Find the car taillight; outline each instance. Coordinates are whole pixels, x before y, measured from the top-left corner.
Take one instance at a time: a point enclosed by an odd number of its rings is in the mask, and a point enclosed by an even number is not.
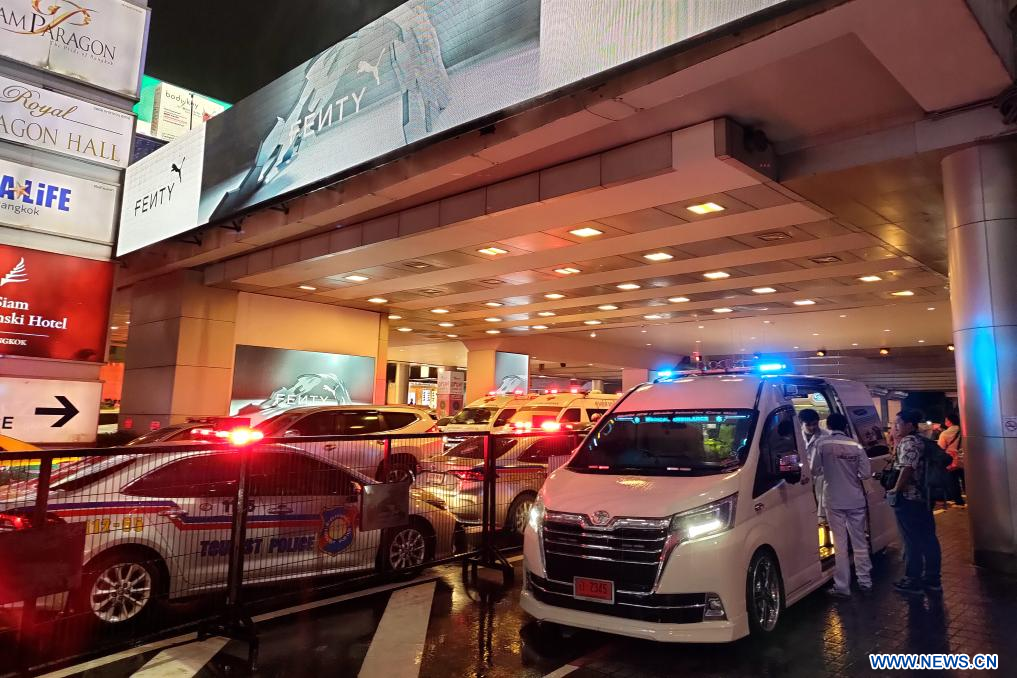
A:
[[[0,532],[7,532],[23,530],[31,527],[31,521],[27,516],[5,513],[0,513]]]
[[[217,432],[217,435],[227,438],[231,444],[239,446],[246,445],[263,439],[264,435],[261,431],[244,427],[239,427],[226,432],[222,431]]]
[[[456,478],[463,481],[482,482],[484,478],[483,472],[470,470],[454,470],[449,473]]]

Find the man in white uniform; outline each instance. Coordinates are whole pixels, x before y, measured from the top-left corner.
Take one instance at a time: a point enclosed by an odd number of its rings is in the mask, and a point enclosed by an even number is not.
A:
[[[827,437],[829,433],[821,427],[819,414],[814,409],[803,409],[799,414],[799,418],[802,423],[803,436],[806,443],[806,451],[805,460],[811,470],[812,463],[819,441]],[[817,520],[819,524],[826,522],[826,515],[823,500],[823,489],[825,480],[822,475],[812,475],[813,487],[817,505]]]
[[[827,519],[833,533],[835,552],[835,566],[834,585],[829,594],[839,598],[847,598],[851,596],[850,577],[849,544],[853,552],[856,574],[861,592],[870,592],[872,586],[868,539],[865,533],[866,501],[862,479],[871,476],[870,462],[863,448],[847,434],[847,418],[843,415],[833,412],[826,421],[830,435],[819,440],[811,464],[812,476],[822,474],[825,479],[823,493]]]

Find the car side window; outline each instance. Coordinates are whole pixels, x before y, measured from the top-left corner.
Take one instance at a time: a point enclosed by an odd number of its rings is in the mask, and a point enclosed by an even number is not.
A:
[[[268,452],[252,456],[250,472],[250,491],[253,496],[304,496],[327,495],[348,495],[353,493],[353,481],[351,476],[343,471],[329,464],[297,454],[284,454]]]
[[[341,425],[340,430],[343,435],[376,434],[383,430],[383,425],[381,413],[377,411],[368,410],[366,411],[347,411],[341,413]]]
[[[324,411],[320,412],[315,412],[308,415],[290,425],[287,430],[296,430],[300,436],[316,436],[335,435],[338,430],[336,424],[336,413],[331,411]]]
[[[516,409],[505,408],[498,415],[493,425],[496,427],[500,427],[506,425],[509,420],[517,411]]]
[[[418,421],[418,417],[414,413],[408,412],[399,412],[389,411],[384,413],[384,430],[393,431],[407,427]]]
[[[189,457],[169,463],[141,477],[122,489],[123,494],[140,496],[161,497],[203,497],[234,496],[239,472],[239,457],[234,453],[224,453]]]
[[[781,478],[777,471],[779,458],[787,455],[799,454],[797,438],[795,431],[795,420],[793,407],[786,406],[774,410],[765,420],[759,444],[759,458],[756,469],[753,493],[754,498],[760,495],[779,484]]]
[[[559,420],[562,423],[579,423],[581,420],[581,410],[578,408],[569,408],[563,412]]]

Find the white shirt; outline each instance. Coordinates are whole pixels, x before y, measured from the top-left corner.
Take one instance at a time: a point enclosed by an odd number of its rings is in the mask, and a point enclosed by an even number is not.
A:
[[[824,505],[827,509],[843,510],[864,508],[866,504],[865,493],[861,479],[871,476],[870,462],[863,448],[850,437],[840,431],[834,431],[828,436],[822,437],[817,443],[811,464],[811,472],[814,477],[823,474],[825,481],[823,489]]]

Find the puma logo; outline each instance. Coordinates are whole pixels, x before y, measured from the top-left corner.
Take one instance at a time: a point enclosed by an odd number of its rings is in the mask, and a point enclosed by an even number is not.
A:
[[[179,167],[175,162],[171,166],[171,171],[178,175],[178,182],[182,182],[182,167],[187,157],[183,157],[180,162]]]
[[[376,85],[380,85],[380,63],[388,47],[386,46],[381,51],[376,62],[372,64],[365,60],[359,61],[357,68],[357,73],[368,73],[372,74],[376,82]]]

